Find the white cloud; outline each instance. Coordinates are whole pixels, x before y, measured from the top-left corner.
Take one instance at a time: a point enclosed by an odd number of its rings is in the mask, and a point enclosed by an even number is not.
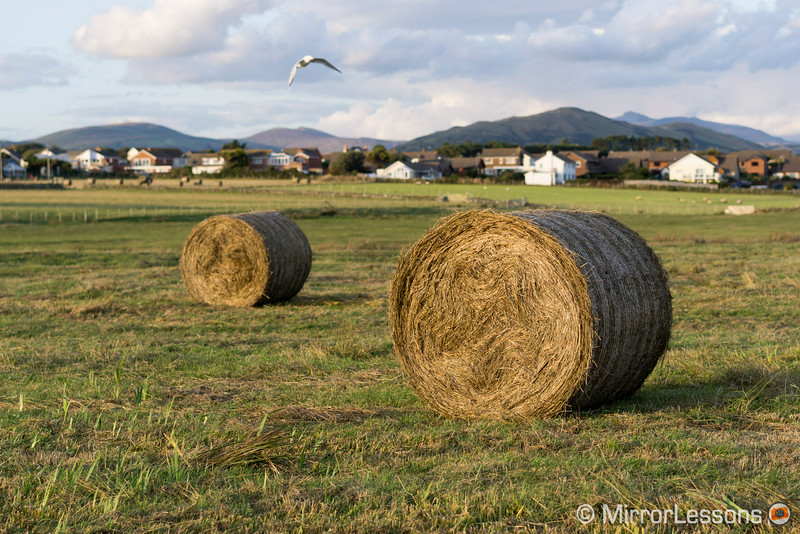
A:
[[[498,88],[491,80],[479,81],[469,78],[421,84],[405,94],[400,92],[382,100],[359,100],[345,109],[337,110],[319,119],[313,127],[340,135],[356,131],[361,135],[394,140],[411,139],[437,130],[466,125],[481,120],[495,120],[515,115],[527,115],[544,111],[554,106],[553,101],[546,102],[512,86]]]
[[[247,21],[235,32],[231,32],[215,50],[200,52],[189,58],[179,57],[157,58],[137,58],[129,60],[126,81],[133,83],[156,84],[172,84],[185,83],[200,84],[224,82],[238,83],[255,81],[286,84],[292,65],[306,54],[325,56],[336,65],[340,64],[342,58],[336,51],[338,47],[335,42],[329,42],[324,23],[312,14],[279,12],[267,22],[259,21]],[[303,71],[303,78],[314,80],[314,71]]]
[[[94,15],[89,22],[75,31],[72,41],[75,46],[85,52],[105,57],[130,59],[137,58],[183,57],[218,49],[226,40],[230,27],[239,25],[243,16],[265,11],[273,3],[269,0],[156,0],[150,9],[139,9],[122,5],[114,6],[107,12]]]
[[[562,60],[573,61],[651,62],[665,59],[672,53],[691,46],[709,32],[709,27],[718,15],[720,7],[718,3],[709,1],[680,0],[675,2],[664,3],[659,0],[625,1],[604,26],[598,24],[584,12],[575,24],[559,26],[551,19],[545,20],[536,32],[530,36],[529,43],[537,50]]]
[[[72,70],[63,64],[59,60],[44,52],[30,51],[26,53],[13,53],[0,55],[0,89],[16,89],[37,86],[43,86],[66,85],[68,77],[72,74]]]
[[[88,120],[86,102],[95,102],[97,92],[109,94],[111,104],[91,112],[94,124],[142,112],[140,119],[168,123],[195,134],[241,136],[275,126],[312,126],[335,134],[404,139],[471,122],[535,113],[561,106],[575,106],[612,116],[631,109],[654,116],[699,114],[705,118],[729,116],[786,131],[794,129],[792,117],[800,114],[790,90],[800,78],[800,11],[795,0],[680,0],[665,3],[655,0],[560,0],[556,3],[520,0],[466,5],[459,0],[409,0],[403,3],[366,0],[162,0],[75,0],[68,11],[85,13],[94,6],[107,5],[96,15],[62,25],[60,43],[71,36],[80,57],[68,59],[82,71],[62,91],[49,97],[56,112],[83,110],[68,120]],[[0,88],[64,83],[69,74],[55,58],[7,48],[0,61]],[[285,86],[292,63],[307,53],[328,58],[343,71],[341,75],[327,69],[303,68],[291,90]],[[118,95],[132,89],[150,96],[126,100]],[[31,96],[30,109],[39,109]]]

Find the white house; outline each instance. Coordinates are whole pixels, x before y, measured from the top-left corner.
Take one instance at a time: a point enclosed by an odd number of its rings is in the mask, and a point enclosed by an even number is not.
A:
[[[376,174],[377,178],[400,179],[415,179],[434,180],[443,176],[437,164],[415,163],[409,162],[397,161],[382,169],[377,169]]]
[[[800,158],[793,158],[783,164],[780,171],[775,173],[774,176],[782,178],[789,178],[800,179]]]
[[[93,149],[86,149],[73,158],[72,163],[73,168],[88,171],[98,171],[109,172],[121,170],[123,162],[119,155],[114,152],[97,148]]]
[[[0,172],[0,177],[5,178],[20,177],[24,177],[26,173],[25,169],[15,161],[11,159],[4,158],[0,158],[0,166],[2,166],[2,172]]]
[[[551,151],[547,151],[545,155],[534,161],[533,170],[526,172],[524,176],[526,185],[542,185],[549,186],[562,184],[570,180],[575,180],[576,176],[576,167],[575,162],[570,159],[559,156]]]
[[[174,148],[153,148],[149,147],[147,148],[138,150],[128,161],[130,162],[129,170],[132,170],[138,174],[150,174],[167,173],[175,169],[184,167],[188,165],[188,157],[185,156],[180,149]],[[127,154],[133,153],[131,148]]]
[[[670,180],[677,181],[698,183],[719,182],[722,177],[719,167],[712,162],[694,153],[690,153],[668,166],[667,170]]]
[[[484,149],[481,154],[481,158],[484,166],[484,174],[492,176],[500,175],[506,172],[523,172],[533,170],[533,158],[519,146],[515,148],[494,148]]]
[[[282,151],[275,151],[270,153],[267,157],[267,165],[271,167],[283,168],[289,165],[293,161],[290,155]]]
[[[35,154],[34,157],[43,160],[47,160],[47,159],[60,161],[68,163],[71,163],[71,159],[68,153],[64,152],[56,153],[49,148]]]
[[[25,175],[26,171],[22,165],[23,161],[16,153],[4,148],[0,148],[0,178],[20,177]]]
[[[221,154],[215,153],[189,153],[187,156],[189,165],[192,169],[192,174],[198,175],[201,174],[216,174],[221,172],[225,164],[225,159]]]

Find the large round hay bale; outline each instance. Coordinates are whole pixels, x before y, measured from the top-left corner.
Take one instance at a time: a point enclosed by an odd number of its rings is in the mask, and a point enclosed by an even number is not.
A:
[[[213,216],[196,225],[185,242],[180,260],[180,268],[184,284],[192,297],[197,301],[210,304],[246,307],[290,299],[300,291],[310,271],[312,255],[310,247],[304,233],[291,219],[276,211],[262,211],[242,214]]]
[[[558,210],[532,210],[506,214],[484,211],[465,211],[442,220],[401,256],[391,287],[390,309],[394,347],[411,386],[437,413],[460,418],[524,419],[590,408],[633,394],[642,384],[664,352],[670,336],[672,309],[667,277],[657,257],[640,236],[616,220],[599,213]]]

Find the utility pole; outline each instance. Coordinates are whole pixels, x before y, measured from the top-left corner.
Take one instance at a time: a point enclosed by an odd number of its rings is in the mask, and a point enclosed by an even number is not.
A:
[[[3,173],[2,154],[2,144],[0,141],[0,182],[4,181],[3,180]]]

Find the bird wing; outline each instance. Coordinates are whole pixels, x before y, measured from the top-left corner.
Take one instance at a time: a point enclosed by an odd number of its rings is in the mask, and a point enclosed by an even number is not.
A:
[[[341,71],[326,60],[322,58],[314,58],[310,61],[321,63],[328,67],[341,73]]]
[[[295,64],[292,68],[290,74],[288,85],[291,86],[297,70],[298,66],[298,64]]]

